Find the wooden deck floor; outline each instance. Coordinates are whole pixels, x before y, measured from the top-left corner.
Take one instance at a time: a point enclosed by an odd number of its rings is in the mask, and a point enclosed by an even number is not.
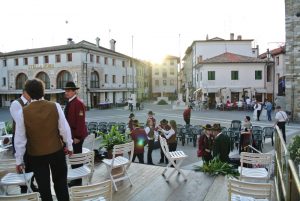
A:
[[[117,182],[118,191],[113,193],[113,201],[139,201],[143,200],[148,201],[224,201],[228,200],[227,183],[227,178],[223,176],[212,177],[200,172],[196,172],[192,170],[182,170],[187,176],[188,180],[185,182],[182,176],[178,175],[173,175],[167,183],[162,175],[164,167],[158,166],[145,165],[136,163],[132,163],[129,172],[133,185],[131,186],[128,180]],[[95,172],[92,179],[92,183],[101,182],[107,180],[107,170],[104,164],[98,164],[95,167]],[[20,194],[20,188],[16,186],[12,186],[8,187],[8,194]],[[277,200],[274,195],[272,200],[273,201]],[[53,184],[52,185],[52,193],[54,193]],[[52,199],[56,200],[55,194]],[[168,170],[167,175],[172,171]],[[273,188],[273,195],[275,194]]]
[[[227,180],[224,176],[214,177],[208,176],[200,172],[196,172],[192,170],[182,170],[187,176],[188,180],[185,182],[182,176],[178,175],[173,175],[168,183],[161,174],[165,167],[137,164],[139,163],[133,163],[129,170],[129,174],[133,183],[131,187],[129,181],[122,181],[117,184],[118,191],[113,193],[113,201],[139,201],[141,200],[154,201],[222,201],[227,200]],[[101,182],[100,181],[105,181],[107,172],[106,167],[101,163],[96,169],[91,183]],[[167,175],[172,171],[170,169],[167,173]]]

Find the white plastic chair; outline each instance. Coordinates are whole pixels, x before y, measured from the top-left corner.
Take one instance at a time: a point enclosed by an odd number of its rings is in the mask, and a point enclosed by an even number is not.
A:
[[[91,134],[89,135],[85,138],[83,145],[82,152],[83,153],[85,153],[89,151],[93,151],[94,149],[95,138],[95,134]]]
[[[229,195],[228,197],[228,201],[239,201],[243,200],[248,201],[270,201],[271,199],[272,188],[272,184],[268,183],[254,183],[246,182],[232,179],[228,179],[228,191]]]
[[[15,173],[16,163],[15,159],[1,159],[0,162],[0,173],[7,173],[1,178],[0,182],[0,186],[4,187],[4,194],[7,194],[7,190],[8,186],[13,185],[26,185],[27,187],[27,192],[31,194],[32,190],[30,186],[31,179],[33,175],[33,172],[27,173],[25,173],[24,169],[22,174],[19,174]]]
[[[12,146],[12,134],[8,134],[7,130],[6,129],[5,122],[0,122],[0,133],[1,147],[4,148],[8,148]],[[8,140],[8,143],[4,144],[5,139],[6,140]]]
[[[133,156],[134,148],[134,143],[133,141],[128,143],[118,145],[114,145],[113,151],[112,155],[113,155],[112,159],[104,159],[103,162],[106,166],[110,178],[114,186],[115,191],[117,191],[118,190],[116,184],[116,182],[127,179],[130,181],[131,186],[132,186],[132,182],[127,172],[131,164]],[[117,168],[121,169],[121,171],[115,172],[113,171],[117,169]],[[126,159],[125,155],[129,155]]]
[[[160,143],[161,147],[165,155],[169,162],[162,174],[168,182],[170,178],[176,171],[184,177],[184,181],[187,181],[187,177],[185,175],[180,169],[180,167],[184,159],[188,157],[183,151],[177,151],[169,152],[169,150],[166,139],[160,136],[159,135]],[[174,167],[174,169],[167,178],[165,175],[166,171],[168,170],[171,165],[175,166]],[[176,164],[175,162],[176,160]]]
[[[87,178],[87,183],[89,184],[91,181],[94,171],[94,152],[92,151],[88,151],[90,152],[84,153],[74,154],[68,157],[67,158],[68,164],[71,165],[76,165],[83,164],[83,166],[76,168],[73,169],[69,168],[67,178],[68,182],[76,179],[83,178]]]
[[[263,180],[268,181],[270,178],[272,158],[272,154],[260,153],[255,153],[241,152],[241,157],[240,159],[241,165],[238,169],[240,174],[240,180],[249,180],[249,179],[257,181],[258,180]],[[244,167],[243,168],[244,164],[249,164],[253,167],[250,168]]]
[[[90,200],[97,201],[112,201],[112,182],[109,180],[103,182],[85,186],[75,186],[70,188],[70,195],[71,201],[87,201],[85,200],[92,201]]]
[[[39,198],[39,193],[35,192],[36,193],[31,193],[19,195],[15,195],[7,196],[0,195],[0,201],[37,201],[41,200]]]

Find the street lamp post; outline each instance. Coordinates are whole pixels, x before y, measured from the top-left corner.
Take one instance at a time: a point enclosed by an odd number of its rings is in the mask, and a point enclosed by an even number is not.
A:
[[[274,105],[275,95],[275,65],[273,65],[272,72],[273,79],[272,80],[272,95],[273,93],[272,98],[272,102]],[[267,61],[267,72],[268,74],[268,69],[271,64],[270,62],[272,54],[271,56],[271,54],[268,48],[266,53]]]

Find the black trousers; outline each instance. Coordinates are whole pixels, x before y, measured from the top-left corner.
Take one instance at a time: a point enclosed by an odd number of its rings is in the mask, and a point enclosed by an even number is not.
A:
[[[79,143],[75,144],[73,142],[73,153],[75,154],[82,153],[82,147],[84,140],[81,140]],[[82,179],[78,179],[74,180],[70,183],[72,183],[72,186],[81,186],[82,184]],[[73,165],[71,166],[73,170],[74,169],[82,166],[84,165],[80,164],[78,165]]]
[[[27,152],[26,151],[23,157],[23,159],[25,167],[25,172],[28,173],[33,171],[32,166],[29,162],[29,160]],[[26,185],[24,186],[20,186],[21,190],[21,193],[26,193],[27,191],[27,187]],[[35,188],[33,181],[34,183],[34,174],[31,180],[31,184],[30,182],[32,190]]]
[[[133,156],[132,162],[134,162],[136,157],[138,158],[139,162],[140,163],[144,164],[144,153],[134,153]]]
[[[58,201],[69,201],[69,195],[67,183],[67,166],[65,156],[63,149],[51,154],[42,156],[28,156],[28,160],[32,167],[39,190],[40,196],[41,194],[42,201],[52,201],[52,198],[50,182],[50,169],[52,176],[52,180],[54,184],[54,188],[56,195]]]
[[[152,156],[152,152],[154,148],[154,140],[148,140],[148,145],[147,160],[147,164],[153,164]]]
[[[187,126],[188,125],[190,124],[190,119],[184,119],[184,120]]]
[[[257,121],[261,121],[260,120],[259,117],[260,119],[261,110],[257,110]]]
[[[168,160],[166,159],[168,158],[166,158],[162,149],[160,145],[160,154],[161,158],[160,159],[160,163],[165,163],[163,162]],[[166,162],[166,163],[167,163],[168,162]]]
[[[281,129],[284,140],[286,143],[286,137],[285,126],[286,122],[279,122],[278,121],[277,126]]]

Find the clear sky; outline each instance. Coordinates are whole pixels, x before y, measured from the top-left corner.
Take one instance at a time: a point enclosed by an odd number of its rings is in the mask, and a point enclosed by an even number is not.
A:
[[[71,37],[76,43],[84,39],[95,44],[95,38],[99,37],[101,46],[108,48],[110,37],[116,40],[116,51],[141,59],[157,60],[165,55],[183,56],[186,49],[195,40],[205,40],[207,34],[209,38],[218,37],[229,39],[231,34],[242,35],[242,39],[254,39],[254,46],[259,44],[261,54],[268,48],[275,48],[285,43],[285,9],[283,0],[84,0],[5,0],[0,3],[1,8],[0,17],[1,21],[0,36],[0,52],[7,52],[17,50],[66,44],[67,38]]]

